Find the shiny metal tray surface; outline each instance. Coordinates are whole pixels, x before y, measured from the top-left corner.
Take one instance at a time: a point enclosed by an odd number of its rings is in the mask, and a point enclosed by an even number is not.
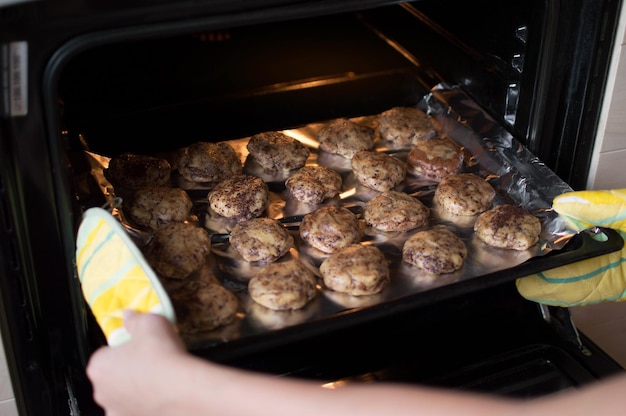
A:
[[[319,279],[317,296],[302,309],[290,311],[273,311],[257,304],[247,295],[247,280],[265,266],[243,261],[229,245],[227,238],[214,242],[211,255],[201,273],[213,273],[239,297],[240,310],[234,323],[210,332],[185,337],[190,349],[220,348],[237,349],[285,342],[292,337],[303,337],[356,322],[391,314],[513,280],[546,269],[618,249],[622,245],[621,237],[610,230],[593,230],[579,234],[571,230],[550,208],[553,197],[571,189],[483,111],[459,88],[437,85],[416,104],[432,117],[441,135],[450,137],[466,150],[465,172],[474,172],[488,179],[497,192],[495,204],[508,202],[520,205],[541,219],[543,231],[539,243],[525,251],[497,249],[484,244],[473,235],[473,223],[476,217],[451,217],[432,203],[432,196],[437,183],[408,174],[404,182],[395,188],[417,197],[432,209],[429,227],[441,225],[451,229],[465,241],[469,254],[463,268],[453,273],[435,276],[425,273],[401,260],[402,243],[416,230],[404,233],[383,233],[367,227],[361,243],[376,245],[384,252],[391,269],[391,284],[381,294],[358,297],[327,290]],[[326,256],[304,244],[298,234],[298,219],[318,207],[295,202],[286,193],[284,182],[291,172],[266,172],[249,157],[246,148],[247,138],[229,141],[241,156],[245,173],[263,178],[271,191],[272,201],[265,215],[283,220],[294,237],[295,246],[281,261],[296,257],[316,271]],[[339,172],[344,180],[341,196],[323,203],[350,207],[358,212],[377,192],[363,186],[353,177],[349,160],[318,150],[316,134],[325,121],[282,130],[311,148],[311,156],[307,163],[325,165]],[[226,236],[236,222],[218,216],[208,208],[206,196],[214,184],[190,183],[173,174],[171,186],[185,188],[195,202],[194,211],[200,224],[212,234]],[[88,152],[103,194],[110,199],[118,196],[104,175],[109,159]],[[150,234],[134,228],[119,209],[116,213],[132,234],[140,247],[150,238]],[[393,149],[376,139],[376,150],[390,153],[405,161],[409,149]],[[355,121],[375,126],[377,114],[354,117]],[[598,233],[604,236],[606,242],[594,237]]]

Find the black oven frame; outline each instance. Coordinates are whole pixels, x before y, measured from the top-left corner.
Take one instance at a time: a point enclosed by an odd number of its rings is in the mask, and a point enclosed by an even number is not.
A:
[[[89,313],[81,302],[72,259],[76,218],[67,169],[75,162],[66,158],[60,144],[64,139],[57,99],[59,73],[72,56],[95,46],[126,39],[181,33],[205,28],[218,29],[359,11],[400,3],[396,1],[217,1],[181,2],[140,0],[123,2],[71,1],[29,2],[0,9],[0,61],[2,69],[0,135],[0,212],[2,219],[0,254],[1,329],[18,408],[24,414],[99,414],[90,399],[90,388],[83,371],[90,351],[101,342],[90,330]],[[532,3],[537,7],[533,22],[542,30],[526,33],[520,26],[519,45],[504,49],[508,56],[488,55],[458,43],[452,45],[477,60],[440,75],[461,85],[546,164],[574,188],[584,188],[599,116],[621,5],[617,0],[554,1]],[[599,378],[620,368],[583,336],[584,343],[593,354],[580,353],[580,359],[589,363],[590,372]],[[11,93],[12,77],[26,77],[28,110],[25,115],[10,113]],[[261,363],[271,363],[276,357],[261,357],[255,359],[219,357],[222,361],[267,371],[299,375],[292,369],[265,368]],[[13,68],[9,54],[11,45],[27,45],[27,66]],[[571,342],[572,331],[566,331],[565,343],[576,350],[581,342]],[[536,46],[533,53],[524,53],[524,41]],[[433,65],[445,59],[445,54],[433,54]],[[522,302],[515,311],[534,309]],[[485,295],[502,290],[498,288],[485,288]],[[526,71],[517,71],[522,57]],[[513,303],[520,301],[504,289]],[[498,77],[488,77],[489,71],[497,71]],[[567,320],[554,319],[568,328]],[[309,377],[313,369],[301,372]],[[497,10],[507,16],[506,8]],[[480,1],[477,7],[490,3]]]

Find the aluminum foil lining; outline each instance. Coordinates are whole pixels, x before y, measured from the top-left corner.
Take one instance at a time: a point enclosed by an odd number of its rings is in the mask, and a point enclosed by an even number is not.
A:
[[[416,105],[432,117],[440,133],[456,141],[466,152],[464,172],[472,172],[487,178],[497,192],[495,204],[516,203],[542,220],[542,232],[539,243],[524,252],[489,247],[473,235],[473,224],[476,217],[457,217],[446,214],[431,202],[436,183],[410,174],[396,189],[417,197],[431,208],[430,226],[444,225],[454,231],[467,245],[469,254],[463,267],[454,273],[433,276],[402,261],[401,252],[403,243],[415,230],[404,233],[380,232],[366,226],[362,243],[376,245],[385,253],[391,269],[391,284],[381,294],[357,297],[325,289],[320,278],[317,297],[301,310],[287,311],[273,311],[257,304],[247,296],[247,281],[264,266],[244,261],[228,244],[227,235],[236,223],[210,211],[206,196],[214,184],[190,183],[173,172],[171,186],[185,188],[194,201],[194,218],[213,235],[225,235],[223,242],[213,244],[211,257],[200,273],[215,274],[225,286],[237,294],[240,302],[240,310],[234,323],[210,332],[184,336],[190,347],[212,345],[252,335],[256,335],[309,321],[329,318],[339,313],[356,312],[369,306],[390,302],[469,279],[479,279],[490,273],[512,268],[535,256],[541,256],[563,247],[575,233],[550,208],[554,197],[572,189],[496,122],[459,88],[439,84]],[[283,183],[292,172],[267,172],[249,157],[246,145],[249,138],[228,141],[240,153],[245,173],[260,177],[268,183],[272,200],[266,216],[279,219],[294,218],[286,225],[294,237],[295,246],[282,260],[297,257],[319,275],[317,269],[326,256],[303,243],[298,234],[298,219],[319,207],[300,203],[289,197]],[[350,160],[318,150],[317,132],[324,123],[318,122],[282,131],[311,147],[308,165],[321,164],[336,170],[343,178],[343,191],[340,197],[324,202],[353,208],[357,212],[378,192],[361,185],[352,174]],[[87,151],[92,164],[92,173],[106,199],[119,197],[104,175],[109,158]],[[127,228],[140,247],[150,239],[150,234],[133,227],[125,218],[121,209],[115,209],[114,213]],[[410,149],[387,148],[377,137],[374,148],[405,160]],[[377,114],[352,119],[376,127]]]

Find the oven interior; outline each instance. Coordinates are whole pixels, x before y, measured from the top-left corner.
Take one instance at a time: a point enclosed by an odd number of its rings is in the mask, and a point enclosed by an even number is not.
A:
[[[529,116],[525,113],[539,92],[533,85],[537,83],[538,69],[532,66],[542,55],[543,22],[532,20],[534,8],[520,2],[498,7],[498,2],[485,3],[447,2],[420,2],[311,18],[305,17],[267,23],[181,32],[179,28],[170,35],[138,34],[135,38],[113,33],[108,35],[86,40],[100,43],[75,53],[60,73],[58,83],[64,126],[70,139],[82,136],[91,149],[110,156],[123,150],[138,152],[158,152],[198,140],[226,140],[249,136],[257,132],[288,128],[311,122],[376,113],[398,105],[413,105],[437,83],[460,84],[492,114],[524,138]],[[530,87],[513,97],[511,83]]]
[[[458,85],[491,116],[567,181],[579,179],[569,168],[579,156],[576,152],[562,153],[565,117],[557,110],[561,103],[550,95],[567,87],[561,77],[573,68],[552,71],[562,53],[555,32],[564,28],[554,4],[568,10],[569,5],[542,1],[467,1],[445,0],[395,4],[339,12],[271,13],[250,23],[240,15],[222,19],[189,18],[184,25],[164,22],[136,26],[129,30],[98,31],[81,35],[57,56],[48,83],[55,110],[52,124],[62,133],[57,154],[72,168],[66,180],[76,221],[86,207],[101,206],[105,201],[91,177],[84,150],[110,157],[122,152],[149,154],[169,151],[199,141],[236,140],[262,131],[281,130],[337,118],[376,114],[395,106],[413,106],[438,83]],[[585,348],[565,316],[563,332],[554,331],[555,323],[544,318],[539,307],[518,298],[510,276],[505,284],[442,297],[441,302],[376,314],[371,319],[347,318],[344,325],[317,330],[315,339],[300,339],[296,331],[287,331],[277,344],[245,344],[233,355],[227,347],[193,352],[226,363],[282,375],[315,378],[326,383],[360,381],[401,380],[491,391],[516,396],[532,396],[580,384],[615,370],[615,364],[582,335]],[[102,342],[87,310],[77,330],[96,340],[87,350]],[[576,126],[579,132],[594,126]]]

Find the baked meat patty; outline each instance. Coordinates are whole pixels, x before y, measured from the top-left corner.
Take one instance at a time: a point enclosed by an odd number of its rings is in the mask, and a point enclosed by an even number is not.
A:
[[[252,135],[248,142],[247,146],[250,156],[260,165],[264,168],[270,170],[293,170],[304,166],[310,154],[310,150],[303,144],[299,141],[279,131],[270,131]]]
[[[427,206],[418,199],[405,193],[390,190],[380,194],[366,203],[364,210],[364,219],[367,224],[381,231],[389,231],[404,232],[427,225],[429,220],[430,210]]]
[[[541,221],[529,212],[519,206],[510,204],[502,204],[494,207],[480,214],[477,219],[474,225],[475,235],[487,244],[492,246],[506,249],[521,250],[525,250],[531,247],[538,242],[542,230]]]
[[[463,216],[469,216],[477,214],[490,208],[495,198],[496,193],[492,186],[484,179],[477,175],[470,173],[460,173],[446,176],[438,184],[434,194],[433,201],[452,214]]]
[[[411,149],[407,157],[407,169],[410,173],[428,178],[438,182],[448,175],[459,173],[463,165],[464,156],[462,147],[453,142],[449,139],[444,137],[437,137],[431,139],[418,141],[415,146]]]
[[[240,175],[243,171],[243,165],[241,161],[240,156],[230,144],[226,142],[197,142],[179,150],[176,160],[176,168],[182,177],[188,181],[193,182],[217,182],[235,175]]]
[[[359,182],[363,185],[378,191],[386,191],[392,189],[404,181],[406,174],[406,164],[398,158],[383,152],[369,151],[360,151],[354,155],[351,161],[352,171]]]
[[[166,159],[152,156],[134,154],[129,152],[125,152],[111,158],[107,167],[104,172],[106,177],[111,181],[114,186],[129,189],[137,189],[152,186],[165,186],[169,181],[171,176],[172,168],[170,164]]]
[[[278,220],[262,217],[264,218],[253,218],[239,223],[234,226],[231,232],[229,239],[231,245],[247,262],[256,262],[267,263],[274,262],[287,253],[294,243],[293,238]]]
[[[358,218],[347,208],[335,206],[324,206],[304,216],[300,226],[300,237],[311,246],[325,253],[334,253],[346,247],[351,244],[360,242],[362,235],[362,230]]]
[[[404,242],[402,253],[402,257],[404,261],[428,272],[432,274],[441,274],[454,272],[462,267],[468,254],[467,248],[462,239],[453,232],[446,228],[442,227],[436,227],[434,228],[417,232]]]
[[[155,230],[162,228],[172,222],[182,222],[189,218],[193,204],[192,200],[186,192],[180,188],[162,187],[150,187],[137,190],[129,201],[124,206],[125,210],[129,216],[136,224]]]
[[[338,252],[329,255],[320,266],[320,270],[325,286],[332,290],[356,296],[370,295],[379,293],[390,284],[390,273],[388,263],[382,251],[375,246],[367,246],[359,244],[352,244]]]
[[[248,292],[252,300],[270,309],[279,310],[299,309],[303,307],[315,297],[317,292],[316,284],[316,278],[312,271],[310,270],[297,260],[289,260],[291,261],[272,263],[262,268],[257,274],[252,277],[248,283]]]
[[[218,283],[208,283],[200,281],[189,281],[169,292],[176,315],[178,329],[184,334],[194,334],[212,330],[231,323],[235,320],[239,306],[239,301],[233,292]]]
[[[265,212],[270,202],[270,198],[269,189],[267,185],[261,178],[250,175],[239,175],[220,181],[207,196],[211,209],[223,217],[243,220],[258,217]]]
[[[332,198],[339,194],[341,190],[343,182],[341,175],[335,171],[325,166],[304,166],[285,181],[285,186],[289,194],[295,199],[306,204],[316,205],[322,203],[324,200]]]
[[[146,259],[158,274],[164,277],[176,279],[183,279],[201,268],[210,252],[211,248],[210,236],[204,229],[192,224],[183,222],[173,222],[155,232],[153,236],[146,246],[144,252]]]
[[[347,159],[351,159],[358,152],[364,150],[371,150],[374,146],[374,142],[375,130],[369,126],[363,125],[348,119],[342,118],[330,122],[324,125],[318,132],[317,137],[320,145],[320,149],[326,152],[339,155]]]
[[[412,107],[406,107],[398,106],[385,111],[378,116],[378,129],[381,139],[389,142],[398,147],[409,147],[416,144],[419,140],[427,140],[435,137],[437,133],[436,129],[429,116],[419,109]]]

